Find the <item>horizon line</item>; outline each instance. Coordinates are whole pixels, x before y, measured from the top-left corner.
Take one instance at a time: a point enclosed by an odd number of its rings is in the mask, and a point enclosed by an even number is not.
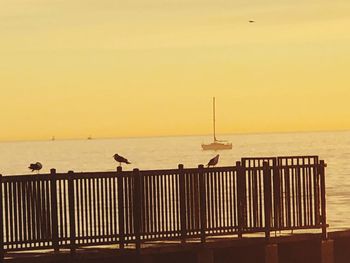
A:
[[[88,140],[89,137],[93,140],[99,140],[122,139],[128,139],[147,138],[151,138],[174,137],[185,137],[208,136],[212,136],[211,132],[206,134],[196,134],[162,135],[155,135],[133,136],[117,136],[95,137],[91,136],[86,137],[69,137],[60,139],[59,137],[55,136],[55,141],[61,141],[82,140]],[[345,132],[350,131],[350,129],[340,129],[330,130],[306,130],[284,131],[266,131],[244,132],[222,133],[217,134],[221,136],[230,135],[249,135],[270,134],[284,134],[307,133],[316,133],[339,132]],[[0,143],[23,142],[37,142],[54,141],[48,138],[49,139],[20,139],[0,140]]]

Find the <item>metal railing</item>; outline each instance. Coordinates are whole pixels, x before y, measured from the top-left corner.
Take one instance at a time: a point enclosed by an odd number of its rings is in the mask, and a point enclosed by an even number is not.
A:
[[[58,174],[53,168],[49,174],[18,176],[1,176],[0,229],[0,248],[2,252],[53,248],[51,249],[70,248],[72,252],[78,247],[117,244],[121,249],[128,244],[135,244],[135,248],[140,248],[143,242],[152,241],[198,239],[204,242],[207,237],[214,236],[236,235],[241,238],[244,233],[265,233],[266,238],[270,237],[270,231],[304,229],[322,229],[323,237],[326,238],[325,163],[316,156],[244,158],[234,166],[207,168],[202,165],[189,169],[179,165],[178,169],[167,170],[123,171],[119,166],[116,172],[84,173],[75,173],[71,171],[65,174]]]

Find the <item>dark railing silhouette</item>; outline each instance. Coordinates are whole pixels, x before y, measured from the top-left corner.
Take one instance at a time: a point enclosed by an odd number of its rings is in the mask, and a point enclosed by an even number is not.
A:
[[[2,201],[0,203],[0,240],[1,252],[40,249],[52,249],[69,248],[73,252],[79,247],[113,244],[118,244],[121,249],[128,244],[135,244],[135,248],[140,248],[143,242],[175,239],[184,242],[191,237],[205,242],[207,237],[214,236],[236,235],[241,238],[244,233],[265,233],[266,238],[270,237],[270,231],[305,229],[322,229],[323,237],[326,239],[325,163],[316,156],[290,157],[244,158],[234,166],[207,168],[201,165],[196,168],[185,168],[181,165],[176,169],[169,170],[123,171],[119,166],[116,172],[82,173],[73,173],[61,174],[52,169],[50,174],[0,177]]]

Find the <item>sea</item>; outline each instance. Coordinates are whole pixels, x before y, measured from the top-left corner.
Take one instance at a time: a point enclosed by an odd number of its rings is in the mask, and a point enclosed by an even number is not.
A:
[[[39,141],[0,142],[0,173],[4,176],[23,174],[30,176],[32,174],[28,168],[28,164],[39,161],[44,165],[40,173],[49,173],[50,169],[54,168],[59,172],[65,172],[72,170],[76,172],[115,171],[118,165],[112,156],[117,153],[127,158],[132,164],[123,166],[123,170],[130,170],[134,168],[145,169],[166,169],[177,168],[179,163],[187,167],[196,167],[200,164],[207,164],[208,160],[217,154],[220,154],[218,166],[231,166],[242,157],[308,155],[317,155],[327,163],[326,174],[327,218],[331,230],[337,230],[350,229],[350,131],[338,132],[311,132],[289,133],[243,134],[219,135],[219,138],[232,142],[233,146],[232,150],[215,151],[204,151],[200,148],[202,143],[208,143],[212,141],[212,136],[147,137],[139,138],[98,139]]]

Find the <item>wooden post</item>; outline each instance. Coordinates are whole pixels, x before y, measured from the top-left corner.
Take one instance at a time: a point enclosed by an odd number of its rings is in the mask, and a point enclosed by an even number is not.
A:
[[[271,171],[268,162],[264,162],[263,164],[264,194],[264,204],[265,224],[265,238],[268,239],[270,238],[271,218],[272,203],[271,200]]]
[[[180,202],[180,216],[181,236],[181,242],[184,243],[186,242],[186,237],[187,233],[186,226],[186,205],[185,186],[185,179],[184,168],[183,164],[179,164],[178,166],[179,172],[179,182]]]
[[[50,176],[51,196],[51,206],[52,226],[51,224],[52,230],[51,228],[52,236],[52,245],[55,252],[59,252],[59,246],[58,227],[58,218],[57,199],[57,185],[56,170],[51,168],[50,172]]]
[[[320,162],[319,169],[321,193],[321,214],[322,234],[322,239],[325,240],[328,238],[327,234],[327,230],[326,211],[326,199],[325,180],[325,169],[326,165],[323,159]]]
[[[321,263],[334,263],[335,261],[334,240],[328,239],[326,240],[322,240],[321,243]]]
[[[245,209],[245,203],[246,199],[245,190],[246,185],[245,184],[245,172],[244,167],[241,166],[241,162],[237,161],[236,163],[237,181],[237,204],[238,212],[237,210],[238,216],[238,237],[242,239],[243,229],[243,228],[245,224],[245,215],[244,217]]]
[[[138,251],[141,247],[140,231],[141,223],[141,192],[140,181],[141,181],[139,169],[134,168],[133,173],[133,186],[134,184],[133,190],[134,188],[133,205],[134,224],[135,238],[136,248]]]
[[[201,242],[204,243],[204,241],[205,243],[207,222],[206,217],[206,194],[205,189],[206,191],[205,185],[206,183],[205,178],[204,167],[202,164],[198,166],[199,177],[200,201],[200,212],[201,232]]]
[[[0,173],[0,262],[3,262],[4,258],[4,239],[3,222],[3,199],[2,182],[2,176]]]
[[[124,245],[125,239],[124,220],[124,191],[123,182],[122,167],[118,165],[117,170],[117,188],[118,194],[117,192],[118,200],[118,220],[119,240],[119,246],[122,250],[124,248],[125,244]]]
[[[265,263],[277,263],[279,262],[278,253],[278,245],[276,244],[269,244],[269,243],[265,245]]]
[[[70,249],[71,253],[75,253],[76,249],[75,243],[76,241],[75,221],[75,208],[74,203],[75,199],[74,194],[74,173],[73,171],[69,171],[68,174],[68,193],[69,209],[69,213],[70,233]]]

